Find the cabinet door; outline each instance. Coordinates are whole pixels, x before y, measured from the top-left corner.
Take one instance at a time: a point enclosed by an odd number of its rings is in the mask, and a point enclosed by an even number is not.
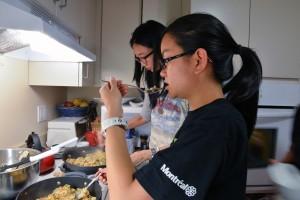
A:
[[[91,52],[96,53],[96,30],[97,0],[74,0],[70,1],[64,0],[59,1],[47,0],[38,0],[39,4],[41,5],[53,15],[57,17],[66,27],[76,34],[80,36],[80,44]]]
[[[81,35],[80,44],[87,49],[95,54],[97,53],[96,51],[97,45],[100,46],[96,42],[96,35],[97,29],[96,31],[97,25],[97,0],[85,0],[81,1],[81,9],[79,17],[80,23],[80,33]]]
[[[58,11],[58,8],[53,0],[36,0],[39,4],[45,8],[49,13],[55,16],[56,16]]]
[[[66,1],[66,5],[60,9],[57,13],[57,17],[69,28],[74,32],[80,36],[80,44],[91,52],[96,53],[96,14],[97,4],[96,0],[73,0],[71,1]]]
[[[148,20],[154,20],[166,25],[170,24],[174,20],[182,15],[182,0],[143,0],[143,8],[142,19],[144,23]]]
[[[80,63],[60,62],[29,62],[29,77],[28,79],[29,85],[48,86],[84,86],[93,82],[92,76],[91,75],[93,66]]]
[[[133,77],[134,67],[134,57],[129,42],[132,33],[136,27],[140,24],[141,18],[141,0],[127,0],[125,4],[123,0],[103,0],[102,9],[102,19],[101,58],[101,78],[107,80],[110,76],[114,76],[119,79],[123,80],[124,83],[131,83]]]
[[[300,1],[292,0],[252,0],[251,7],[251,18],[250,41],[250,47],[257,51],[262,63],[263,69],[263,77],[288,78],[300,78],[300,63],[299,59],[300,51],[300,42],[299,38],[300,34],[300,15],[299,11],[300,5]]]
[[[209,13],[213,15],[219,19],[226,25],[236,42],[244,46],[248,46],[249,30],[249,16],[250,0],[221,0],[223,1],[217,0],[191,0],[190,6],[191,10],[191,13],[200,12],[205,12]]]

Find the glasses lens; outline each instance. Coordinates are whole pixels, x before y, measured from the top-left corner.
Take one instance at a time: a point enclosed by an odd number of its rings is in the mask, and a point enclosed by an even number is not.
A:
[[[143,59],[147,59],[149,56],[153,54],[153,51],[149,52],[145,57],[144,55]]]
[[[146,56],[142,57],[139,57],[135,56],[135,60],[140,63],[143,63],[141,62],[145,63],[147,58],[154,53],[153,52],[152,50],[151,52],[149,52]]]

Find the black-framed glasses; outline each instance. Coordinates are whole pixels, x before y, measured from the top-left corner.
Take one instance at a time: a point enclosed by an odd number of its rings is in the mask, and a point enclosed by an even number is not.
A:
[[[191,49],[191,50],[186,51],[177,55],[166,58],[161,58],[160,62],[162,69],[165,69],[168,63],[173,60],[184,56],[190,54],[194,53],[196,51],[195,49]],[[212,59],[208,57],[208,62],[213,63]]]
[[[160,62],[162,69],[166,68],[166,66],[169,62],[173,60],[184,56],[190,54],[194,52],[196,50],[192,49],[194,50],[189,50],[182,53],[178,54],[177,55],[166,58],[162,58],[160,61]]]
[[[139,57],[135,56],[135,60],[140,63],[141,63],[142,59],[143,60],[145,61],[149,56],[153,54],[153,51],[150,52],[146,55],[143,57]]]

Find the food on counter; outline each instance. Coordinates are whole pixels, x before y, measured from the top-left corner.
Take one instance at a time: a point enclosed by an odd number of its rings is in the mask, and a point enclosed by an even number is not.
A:
[[[87,105],[87,101],[85,99],[75,98],[76,99],[72,99],[74,100],[72,101],[74,105],[74,106],[78,106],[79,107],[82,103],[86,103]]]
[[[73,102],[69,101],[65,101],[64,103],[64,107],[73,107],[74,106]]]
[[[87,188],[79,188],[75,189],[70,186],[71,185],[66,184],[66,185],[58,187],[50,194],[46,197],[42,197],[36,200],[39,200],[78,200],[96,200],[96,197],[91,196]]]
[[[65,173],[63,172],[59,169],[57,169],[57,170],[53,172],[53,176],[56,177],[61,177],[65,176]]]
[[[88,107],[88,103],[86,102],[82,102],[79,107]]]
[[[89,105],[87,100],[78,98],[76,98],[72,100],[68,100],[64,101],[63,107],[64,106],[65,107],[80,107],[85,108],[83,107],[88,107],[88,105]]]
[[[25,150],[25,151],[18,152],[20,153],[20,155],[18,159],[20,161],[24,159],[29,157],[30,155],[29,151]]]
[[[75,107],[76,106],[80,106],[80,105],[82,101],[82,100],[78,98],[74,98],[76,99],[72,99],[74,100],[72,101]]]
[[[97,152],[87,154],[83,157],[71,158],[69,158],[65,161],[71,164],[76,165],[83,167],[87,167],[102,166],[106,165],[106,161],[105,152],[99,151],[95,151]]]

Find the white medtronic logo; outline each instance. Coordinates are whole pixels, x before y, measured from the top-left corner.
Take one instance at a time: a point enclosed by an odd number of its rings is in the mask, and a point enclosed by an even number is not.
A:
[[[189,186],[189,185],[184,183],[184,180],[179,180],[178,177],[173,174],[169,171],[169,167],[167,167],[164,163],[160,169],[170,180],[180,188],[185,191],[185,193],[188,197],[192,197],[192,196],[196,195],[197,191],[197,189],[193,186]]]

